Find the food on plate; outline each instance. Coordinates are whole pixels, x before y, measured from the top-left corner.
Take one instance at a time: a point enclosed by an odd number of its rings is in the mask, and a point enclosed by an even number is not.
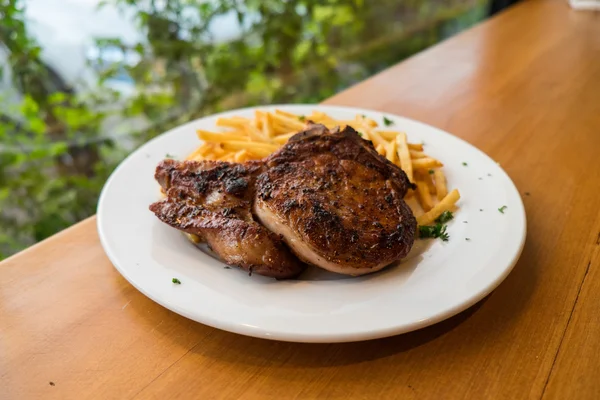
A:
[[[287,142],[296,133],[305,129],[309,122],[319,123],[330,129],[338,127],[352,126],[364,140],[371,140],[377,152],[402,169],[407,175],[410,181],[418,184],[420,180],[428,186],[432,203],[428,203],[428,197],[416,196],[417,204],[410,202],[414,215],[418,216],[428,211],[430,207],[441,202],[448,193],[442,162],[426,154],[422,143],[409,143],[405,132],[394,131],[387,128],[383,130],[377,129],[379,125],[375,120],[359,114],[350,120],[338,120],[320,111],[315,111],[309,115],[298,115],[278,109],[272,111],[255,111],[255,118],[233,117],[219,117],[216,122],[217,127],[229,129],[226,131],[214,131],[198,130],[197,135],[204,143],[188,156],[188,160],[218,160],[234,162],[243,162],[249,160],[258,160],[267,156]],[[417,191],[409,190],[406,197],[412,197]]]
[[[303,261],[333,272],[356,276],[376,271],[405,257],[413,246],[416,230],[416,221],[410,209],[403,200],[405,194],[412,185],[403,171],[395,165],[377,154],[370,143],[360,138],[354,129],[347,126],[342,132],[335,128],[329,131],[324,125],[309,125],[308,129],[291,137],[285,146],[264,160],[266,169],[257,179],[257,195],[254,206],[255,215],[268,229],[282,236],[292,251]]]
[[[443,213],[452,209],[456,203],[460,199],[460,195],[457,189],[455,189],[447,195],[436,205],[431,209],[424,214],[417,216],[417,221],[419,225],[427,225],[432,223]]]
[[[319,110],[306,117],[281,110],[255,111],[255,118],[221,117],[215,121],[221,131],[198,130],[197,135],[204,142],[183,161],[165,160],[157,167],[156,176],[167,198],[154,204],[150,208],[164,222],[184,232],[195,242],[206,242],[225,262],[259,274],[279,278],[291,278],[301,273],[307,263],[341,274],[360,275],[376,271],[407,256],[415,237],[448,239],[444,216],[450,215],[460,197],[458,190],[448,190],[442,162],[426,154],[422,143],[409,143],[406,133],[379,129],[375,120],[357,114],[353,120],[337,120]]]
[[[151,205],[150,209],[162,221],[175,228],[199,238],[207,243],[227,264],[238,265],[246,271],[277,278],[292,278],[302,272],[305,267],[289,250],[278,235],[268,230],[254,219],[251,208],[255,191],[254,187],[256,177],[262,169],[262,163],[250,162],[243,164],[236,164],[214,161],[189,161],[163,160],[156,169],[155,177],[165,192],[166,198]]]

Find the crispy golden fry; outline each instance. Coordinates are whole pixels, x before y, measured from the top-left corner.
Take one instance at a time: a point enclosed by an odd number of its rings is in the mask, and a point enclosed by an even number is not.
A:
[[[386,154],[386,149],[384,145],[382,144],[378,144],[375,149],[380,155],[385,156]]]
[[[250,121],[249,119],[240,117],[236,117],[228,118],[222,117],[217,119],[216,124],[217,126],[222,127],[243,128],[245,124],[249,123]]]
[[[247,150],[248,154],[248,159],[251,160],[255,160],[264,158],[269,156],[272,152],[272,151],[264,149],[259,148],[255,148],[253,149],[249,149]]]
[[[295,131],[292,131],[294,132],[290,132],[276,136],[273,138],[273,142],[277,143],[278,144],[285,144],[289,139],[290,138],[297,133],[299,132]]]
[[[396,140],[395,139],[399,132],[393,131],[377,131],[382,137],[389,141],[394,140]]]
[[[413,212],[414,216],[417,217],[424,214],[424,212],[418,200],[417,196],[413,195],[414,191],[413,190],[409,190],[409,191],[405,197],[405,201],[408,206],[410,207]]]
[[[441,169],[436,169],[435,168],[433,178],[434,176],[436,191],[437,198],[440,202],[447,194],[446,177]]]
[[[367,133],[367,134],[372,142],[377,146],[381,144],[385,147],[387,146],[388,142],[384,139],[376,131],[370,130],[369,126],[363,125],[363,131],[361,132]]]
[[[359,114],[358,113],[355,117],[355,120],[367,125],[368,126],[372,128],[374,128],[378,126],[378,123],[372,119],[371,119]]]
[[[273,152],[279,148],[279,146],[275,144],[254,142],[232,141],[229,141],[222,143],[222,148],[228,150],[246,150],[253,151],[254,149],[265,150]]]
[[[299,116],[292,113],[287,112],[282,110],[276,109],[275,112],[275,114],[283,116],[294,119],[299,119]]]
[[[198,130],[197,133],[198,138],[207,142],[216,142],[221,143],[227,141],[249,141],[250,139],[248,136],[244,135],[235,134],[227,132],[219,133],[211,132],[202,130]]]
[[[259,142],[264,141],[265,138],[263,137],[262,133],[258,128],[254,121],[245,124],[244,127],[245,131],[250,138],[254,141],[258,141]]]
[[[419,202],[423,210],[427,212],[433,208],[433,202],[426,182],[419,180],[416,182],[417,188],[417,193]]]
[[[255,125],[258,129],[262,131],[263,127],[263,119],[266,113],[262,111],[256,110],[255,111],[255,117],[254,119]]]
[[[416,151],[414,150],[410,150],[410,153],[411,159],[415,159],[428,158],[428,156],[423,152]]]
[[[452,210],[456,202],[460,199],[460,195],[458,190],[454,189],[436,205],[430,210],[424,214],[417,217],[417,223],[422,226],[424,225],[428,225],[434,222],[444,211],[448,211]]]
[[[443,164],[439,161],[435,159],[431,158],[423,158],[419,159],[413,159],[412,161],[412,165],[413,169],[431,169],[436,168],[443,167]]]
[[[433,181],[433,170],[429,169],[431,170],[426,171],[422,170],[419,170],[419,176],[426,184],[428,188],[430,194],[432,194],[432,195],[436,193],[436,188]]]
[[[399,132],[395,139],[397,147],[397,151],[399,158],[400,163],[400,167],[407,175],[410,182],[414,182],[413,172],[413,168],[408,147],[407,145],[406,136],[405,132]]]
[[[410,150],[423,151],[423,144],[420,144],[408,143],[408,147]]]
[[[249,154],[246,150],[241,150],[237,152],[236,152],[234,156],[235,163],[236,162],[241,163],[246,161],[250,158],[248,158]]]
[[[362,128],[354,128],[363,139],[372,141],[372,137],[370,131],[371,131],[368,127],[364,126],[360,127]],[[376,146],[375,142],[374,145]]]
[[[300,131],[306,129],[306,123],[299,121],[298,117],[292,118],[285,116],[274,114],[273,118],[278,124],[287,129],[287,131],[294,130]]]
[[[273,138],[271,137],[275,136],[274,123],[273,118],[271,113],[265,113],[262,119],[262,131],[264,136],[268,138]]]
[[[397,154],[397,143],[394,139],[393,141],[389,142],[387,146],[386,147],[386,156],[389,161],[395,164],[396,164]]]

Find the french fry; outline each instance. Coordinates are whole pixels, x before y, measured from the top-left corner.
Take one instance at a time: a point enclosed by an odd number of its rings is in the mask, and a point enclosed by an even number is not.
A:
[[[396,163],[397,153],[397,143],[395,140],[391,140],[386,147],[386,156],[389,161],[395,164]]]
[[[262,131],[264,136],[268,138],[275,136],[275,134],[273,124],[273,118],[271,113],[265,113],[262,119]]]
[[[254,141],[256,141],[260,142],[264,140],[262,133],[258,128],[254,122],[253,121],[248,123],[247,123],[243,126],[245,131],[250,138]]]
[[[248,160],[248,152],[245,150],[241,150],[237,152],[236,152],[234,156],[234,161],[239,163],[244,162]]]
[[[378,130],[377,132],[385,139],[389,141],[394,140],[395,140],[397,135],[399,134],[399,132],[391,131],[384,131]]]
[[[273,142],[280,144],[284,144],[293,136],[299,132],[294,131],[293,132],[289,132],[284,134],[278,135],[273,138]]]
[[[243,128],[245,124],[249,123],[250,121],[249,119],[240,117],[233,117],[231,118],[219,117],[216,122],[216,126],[222,127]]]
[[[435,185],[433,181],[433,170],[428,170],[426,173],[422,170],[420,170],[421,174],[420,175],[427,186],[430,194],[436,194],[436,189]]]
[[[434,174],[433,176],[435,181],[436,195],[438,200],[441,201],[447,194],[446,178],[442,170],[440,169],[436,169],[434,170]]]
[[[423,144],[420,144],[408,143],[408,147],[410,150],[423,151]]]
[[[253,142],[233,141],[228,141],[223,143],[222,144],[222,148],[228,150],[246,150],[254,152],[255,149],[268,151],[273,152],[279,148],[279,146],[274,144],[266,143]]]
[[[295,130],[300,131],[305,129],[306,125],[306,124],[302,122],[297,118],[292,118],[285,116],[274,114],[273,117],[274,121],[277,121],[281,126],[285,127],[288,131],[291,130]]]
[[[406,173],[408,178],[410,182],[413,182],[413,168],[407,143],[406,139],[406,135],[404,132],[400,132],[395,139],[397,146],[397,151],[400,163],[400,168]]]
[[[428,158],[428,156],[423,152],[416,151],[414,150],[410,150],[410,155],[412,160],[413,159]]]
[[[249,155],[249,159],[260,159],[268,156],[273,152],[271,151],[266,149],[258,148],[254,148],[252,149],[248,149],[247,151]]]
[[[443,167],[443,164],[439,161],[435,159],[431,158],[422,158],[420,159],[416,159],[412,160],[412,165],[413,169],[431,169],[436,168]]]
[[[433,202],[426,182],[419,180],[416,182],[417,188],[417,194],[419,202],[424,211],[427,212],[433,208]]]
[[[387,141],[380,136],[377,132],[370,129],[371,128],[363,124],[363,131],[361,132],[366,132],[370,139],[376,146],[380,145],[380,144],[384,146],[384,149],[387,145]]]
[[[186,157],[186,160],[200,160],[203,158],[202,151],[203,150],[202,146],[201,146],[197,148],[191,153]]]
[[[198,138],[206,142],[219,142],[232,141],[230,140],[237,141],[249,141],[249,137],[245,135],[240,135],[227,132],[219,133],[211,132],[202,130],[198,130],[197,133]]]
[[[375,149],[380,155],[385,156],[386,154],[386,149],[384,145],[382,144],[378,144]]]
[[[275,114],[283,116],[294,119],[299,119],[299,116],[292,113],[287,112],[279,109],[275,109]]]
[[[263,127],[263,119],[266,113],[262,111],[256,110],[255,113],[255,120],[254,118],[255,125],[258,129],[262,131]]]
[[[422,215],[417,217],[417,222],[419,226],[428,225],[432,223],[445,211],[449,211],[453,208],[456,203],[460,198],[459,190],[454,189],[447,195],[436,205],[433,208]]]

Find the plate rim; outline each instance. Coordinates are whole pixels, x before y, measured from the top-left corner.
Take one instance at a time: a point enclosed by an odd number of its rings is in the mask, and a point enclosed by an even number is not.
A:
[[[247,336],[280,341],[311,343],[332,343],[353,342],[383,338],[397,335],[421,329],[448,319],[466,310],[481,301],[500,285],[513,270],[521,255],[526,241],[527,233],[527,221],[523,199],[517,187],[508,173],[498,163],[498,167],[505,174],[512,190],[517,194],[518,204],[518,216],[523,223],[521,236],[518,247],[506,268],[497,276],[486,285],[481,287],[465,300],[445,309],[431,317],[408,324],[358,333],[351,332],[342,334],[325,332],[318,334],[294,334],[269,332],[261,328],[248,326],[215,319],[209,316],[199,318],[178,306],[153,295],[128,274],[127,269],[122,266],[110,247],[102,225],[103,221],[102,210],[110,185],[122,168],[135,156],[156,141],[188,125],[192,125],[202,120],[235,113],[266,109],[303,107],[308,108],[326,109],[358,113],[372,112],[406,120],[449,136],[493,162],[495,161],[481,150],[465,140],[433,125],[394,113],[364,108],[323,104],[289,103],[291,104],[269,104],[239,108],[207,115],[176,126],[145,142],[133,151],[114,169],[102,188],[98,202],[96,216],[96,227],[103,250],[115,268],[130,284],[147,297],[158,304],[176,313],[199,323],[219,329]]]

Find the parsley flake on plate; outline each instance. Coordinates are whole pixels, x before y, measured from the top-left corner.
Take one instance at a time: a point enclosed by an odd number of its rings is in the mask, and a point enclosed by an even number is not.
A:
[[[452,212],[447,210],[443,212],[435,221],[439,223],[445,223],[453,219],[454,217]]]
[[[394,125],[394,124],[393,120],[389,119],[388,118],[384,116],[383,119],[383,121],[385,126],[389,126]]]
[[[172,283],[177,284],[177,285],[181,284],[181,281],[180,280],[176,278],[172,278]]]
[[[507,207],[506,205],[501,206],[503,207],[498,208],[498,211],[503,214],[504,214],[504,212]]]
[[[443,241],[449,241],[449,236],[446,231],[448,226],[441,223],[437,223],[432,226],[419,226],[419,238],[439,238]]]

